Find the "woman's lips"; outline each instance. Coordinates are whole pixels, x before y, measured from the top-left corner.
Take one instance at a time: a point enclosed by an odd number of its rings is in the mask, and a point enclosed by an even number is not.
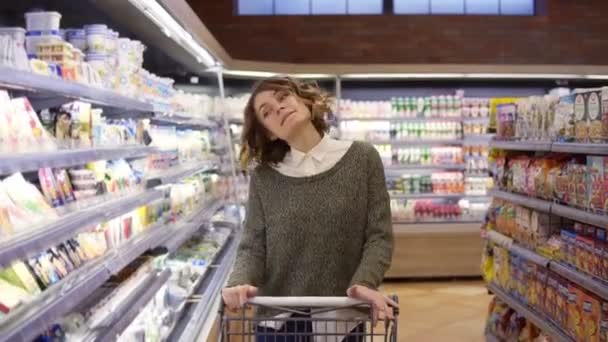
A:
[[[284,116],[281,122],[281,126],[283,126],[286,121],[289,117],[295,113],[295,111],[293,111],[289,113]]]

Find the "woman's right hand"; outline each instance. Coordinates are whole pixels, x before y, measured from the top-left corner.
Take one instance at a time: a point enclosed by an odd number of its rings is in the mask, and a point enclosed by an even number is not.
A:
[[[250,298],[256,297],[258,290],[256,287],[246,284],[232,287],[224,288],[222,291],[222,296],[225,304],[229,311],[235,312],[246,304]]]

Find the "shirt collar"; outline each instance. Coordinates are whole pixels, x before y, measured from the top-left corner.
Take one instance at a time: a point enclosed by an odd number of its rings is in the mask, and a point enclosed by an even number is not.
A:
[[[314,147],[307,153],[305,153],[294,148],[291,148],[291,156],[292,162],[296,165],[300,165],[304,159],[308,156],[318,162],[322,162],[327,154],[331,149],[333,139],[330,138],[329,135],[325,134],[319,143]]]

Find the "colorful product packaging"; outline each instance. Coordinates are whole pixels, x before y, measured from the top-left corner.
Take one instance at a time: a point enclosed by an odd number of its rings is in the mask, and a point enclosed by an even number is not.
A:
[[[601,314],[601,301],[596,296],[581,290],[581,309],[582,319],[579,328],[579,336],[577,336],[577,340],[588,342],[599,342],[600,338]]]
[[[606,158],[598,156],[587,156],[587,172],[586,176],[587,190],[587,208],[594,213],[602,213],[604,210],[605,194],[604,190],[605,186],[604,181],[606,176],[604,171],[605,161]]]
[[[575,141],[583,143],[588,142],[589,134],[589,130],[587,114],[586,105],[585,92],[580,92],[576,93],[574,103],[574,121]]]
[[[607,136],[603,136],[603,118],[601,104],[601,89],[593,89],[585,93],[586,109],[586,115],[588,122],[589,141],[593,143],[600,143],[606,141]]]

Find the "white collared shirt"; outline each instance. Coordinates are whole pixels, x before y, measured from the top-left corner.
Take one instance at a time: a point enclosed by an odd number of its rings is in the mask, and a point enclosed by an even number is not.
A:
[[[352,141],[342,141],[334,139],[325,134],[319,143],[307,153],[302,152],[292,148],[285,156],[282,162],[278,163],[274,168],[282,174],[291,177],[307,177],[322,173],[332,168],[346,153],[352,144]]]

